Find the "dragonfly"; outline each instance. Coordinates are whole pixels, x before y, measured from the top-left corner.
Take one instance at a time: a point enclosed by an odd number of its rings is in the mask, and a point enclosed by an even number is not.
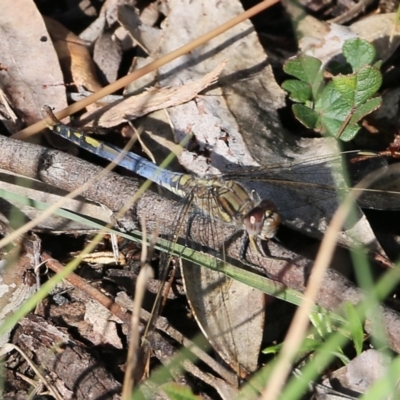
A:
[[[192,174],[183,174],[164,169],[132,152],[125,152],[123,159],[119,161],[118,165],[146,179],[150,180],[192,204],[205,215],[244,230],[252,238],[267,240],[274,238],[282,219],[280,212],[285,210],[285,222],[290,224],[290,219],[298,218],[299,211],[295,210],[311,203],[317,204],[332,199],[337,200],[337,192],[347,193],[348,189],[344,181],[337,184],[332,178],[332,170],[342,158],[341,154],[322,156],[311,160],[259,167],[231,172],[219,176],[199,177]],[[57,120],[49,107],[44,105],[44,109],[50,120],[46,123],[52,131],[87,151],[113,162],[123,150],[115,146],[97,140],[81,131],[71,128]],[[370,191],[366,189],[358,203],[363,207],[371,209],[399,210],[398,192],[392,193],[387,192],[382,196],[384,190]],[[273,201],[269,200],[271,196],[269,192],[261,193],[259,185],[251,191],[251,182],[265,181],[272,185],[289,190],[279,197],[279,213]],[[359,151],[350,151],[349,155],[357,155]],[[241,184],[242,180],[246,181],[247,187]],[[382,161],[384,157],[377,157]]]
[[[185,204],[191,204],[204,215],[234,226],[246,232],[249,237],[264,240],[269,240],[275,236],[282,219],[274,204],[265,197],[261,198],[239,182],[240,179],[257,181],[269,179],[279,185],[285,185],[289,188],[297,190],[301,186],[304,192],[313,192],[314,203],[326,199],[336,198],[336,189],[327,180],[327,172],[320,172],[320,184],[313,181],[299,183],[292,178],[297,174],[306,175],[315,170],[310,168],[307,162],[289,163],[284,168],[280,167],[253,168],[249,170],[235,172],[220,176],[202,177],[197,177],[191,174],[176,173],[159,167],[155,164],[131,152],[125,152],[118,165],[156,183],[180,197],[185,199]],[[107,160],[112,161],[119,157],[122,150],[115,146],[95,139],[80,131],[63,124],[57,120],[49,107],[44,107],[49,119],[47,125],[52,131],[88,151]],[[372,192],[372,196],[364,198],[364,205],[371,208],[379,208],[379,196]],[[329,161],[337,161],[342,158],[336,154],[316,160],[323,165]]]
[[[199,178],[189,174],[177,173],[164,169],[132,152],[127,152],[118,165],[156,183],[182,198],[190,198],[191,202],[205,214],[226,223],[235,225],[242,228],[252,237],[258,237],[263,240],[274,238],[282,218],[278,213],[274,204],[266,199],[260,200],[255,198],[254,194],[249,192],[238,182],[231,180],[225,180],[219,177],[209,178]],[[43,106],[44,110],[51,120],[48,126],[53,132],[86,150],[98,156],[111,161],[115,160],[122,150],[115,146],[97,140],[77,130],[71,128],[57,120],[49,106]],[[207,202],[207,208],[203,207]]]

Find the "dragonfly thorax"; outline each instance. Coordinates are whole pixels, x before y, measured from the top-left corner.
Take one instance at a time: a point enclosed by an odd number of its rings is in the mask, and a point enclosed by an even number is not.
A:
[[[250,236],[257,236],[263,240],[267,240],[273,238],[276,234],[276,233],[281,221],[280,215],[276,212],[276,208],[274,204],[267,200],[262,200],[258,205],[250,210],[245,217],[243,221],[244,227]]]

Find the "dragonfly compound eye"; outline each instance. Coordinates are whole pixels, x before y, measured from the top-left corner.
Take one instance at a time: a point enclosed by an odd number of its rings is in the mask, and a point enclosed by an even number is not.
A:
[[[276,233],[281,221],[281,217],[276,211],[276,207],[270,202],[264,199],[258,206],[253,208],[246,216],[244,220],[244,227],[250,235],[254,236],[258,236],[264,240],[270,239],[274,237]]]

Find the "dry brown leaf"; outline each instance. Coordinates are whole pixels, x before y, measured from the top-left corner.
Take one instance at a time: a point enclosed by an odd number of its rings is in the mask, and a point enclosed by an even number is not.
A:
[[[66,75],[67,83],[76,85],[78,89],[85,88],[93,92],[94,92],[102,88],[97,78],[94,64],[90,53],[87,48],[86,43],[58,22],[50,18],[46,17],[45,20],[47,29],[48,29],[53,41],[54,46],[56,50],[65,75]]]
[[[225,66],[226,62],[223,62],[212,71],[199,80],[191,82],[178,86],[158,89],[152,88],[139,95],[129,97],[118,103],[103,108],[99,111],[85,113],[80,119],[84,121],[89,121],[104,128],[108,128],[119,125],[127,120],[135,119],[156,110],[172,107],[190,100],[197,96],[199,92],[203,90],[214,83]]]
[[[81,39],[85,41],[90,43],[94,43],[98,38],[105,30],[113,25],[117,20],[117,11],[120,1],[121,0],[106,0],[102,6],[99,16],[93,21],[91,25],[82,32],[79,35]]]
[[[136,13],[134,8],[128,5],[121,5],[118,10],[118,20],[121,25],[128,31],[131,37],[137,45],[141,47],[144,52],[151,55],[157,49],[160,39],[162,33],[159,29],[143,24],[140,18]]]
[[[1,62],[3,67],[0,71],[0,80],[2,84],[2,89],[20,118],[28,125],[38,121],[41,117],[41,109],[43,105],[50,103],[59,110],[67,106],[65,95],[64,83],[58,60],[41,15],[36,8],[35,3],[29,0],[5,0],[1,2],[0,25],[0,46]],[[23,12],[16,12],[16,10],[23,10]]]
[[[94,47],[93,59],[102,73],[105,80],[109,83],[111,83],[117,80],[119,70],[122,57],[122,52],[121,47],[119,41],[115,39],[113,34],[108,31],[104,31],[97,40]]]
[[[96,345],[103,343],[106,343],[121,350],[123,347],[122,343],[117,331],[115,319],[111,312],[99,303],[93,300],[89,300],[86,304],[86,311],[84,319],[92,326],[92,333],[89,339]],[[117,323],[122,323],[122,321],[117,321]]]
[[[244,378],[258,369],[258,357],[264,328],[265,296],[257,290],[225,276],[225,275],[194,264],[185,263],[184,271],[186,295],[198,323],[207,338],[222,359],[230,365],[232,369]]]

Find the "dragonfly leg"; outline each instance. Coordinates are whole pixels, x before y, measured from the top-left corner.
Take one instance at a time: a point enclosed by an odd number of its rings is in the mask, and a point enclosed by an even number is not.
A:
[[[243,231],[245,232],[243,238],[239,253],[240,260],[242,261],[246,261],[246,256],[250,241],[250,237],[247,231]]]
[[[241,261],[243,261],[247,262],[246,257],[247,252],[249,247],[250,247],[258,254],[264,257],[265,257],[265,253],[261,251],[259,246],[256,240],[253,236],[250,235],[245,231],[246,232],[243,238],[242,244],[240,249],[240,253],[239,253]]]
[[[275,277],[271,275],[264,270],[259,265],[247,260],[246,255],[250,245],[256,253],[262,257],[269,257],[272,255],[267,254],[263,251],[261,251],[259,246],[256,242],[254,237],[249,235],[247,231],[243,231],[245,232],[239,252],[240,262],[256,271],[270,279],[275,280]]]
[[[246,230],[245,232],[239,254],[240,258],[240,260],[247,263],[246,256],[249,246],[254,250],[256,254],[260,255],[263,257],[271,257],[271,253],[270,255],[268,250],[268,253],[261,249],[259,244],[257,238],[251,235],[250,236]]]

